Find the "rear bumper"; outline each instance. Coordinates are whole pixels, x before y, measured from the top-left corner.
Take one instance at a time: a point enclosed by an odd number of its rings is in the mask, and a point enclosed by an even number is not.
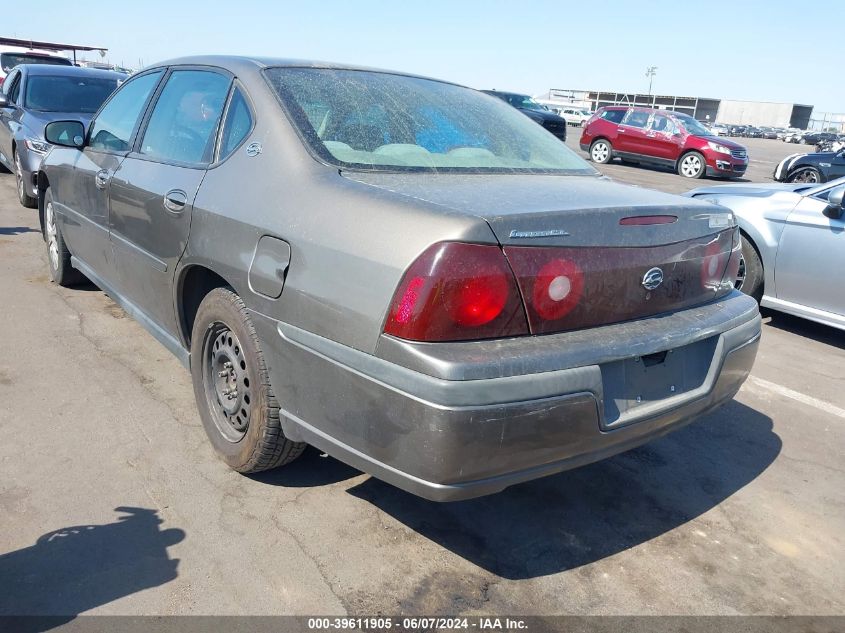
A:
[[[606,458],[666,433],[730,399],[744,382],[754,361],[760,334],[760,320],[755,301],[737,292],[722,301],[670,315],[565,334],[463,344],[412,344],[385,337],[378,351],[380,357],[363,353],[255,313],[254,321],[265,350],[273,385],[283,408],[285,433],[293,439],[305,441],[356,467],[415,494],[438,501],[463,499],[498,492],[508,486]],[[647,392],[642,403],[635,403],[620,379],[620,368],[642,356],[672,350],[685,359],[677,367],[699,365],[686,382],[678,382],[678,393]],[[660,389],[659,369],[647,386]]]

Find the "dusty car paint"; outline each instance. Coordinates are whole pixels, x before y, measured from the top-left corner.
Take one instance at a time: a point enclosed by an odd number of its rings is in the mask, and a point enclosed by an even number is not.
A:
[[[263,347],[287,438],[308,442],[353,465],[424,497],[448,501],[494,492],[518,482],[600,459],[658,436],[728,400],[740,387],[752,365],[760,332],[759,314],[753,300],[719,286],[693,307],[648,318],[555,334],[448,343],[413,343],[383,333],[390,304],[410,264],[433,243],[451,242],[518,247],[646,246],[703,238],[731,228],[730,214],[707,203],[619,185],[598,176],[586,163],[581,175],[548,174],[396,173],[337,168],[307,146],[263,74],[267,67],[325,67],[319,64],[243,58],[203,57],[163,63],[151,69],[214,68],[246,92],[255,123],[234,153],[207,166],[169,165],[138,159],[132,170],[121,174],[125,153],[82,152],[94,164],[83,179],[66,168],[80,158],[78,149],[56,147],[47,157],[38,178],[41,191],[50,186],[74,263],[188,365],[192,296],[203,289],[195,281],[208,270],[244,299]],[[106,190],[126,206],[122,226],[106,214],[97,220],[62,203],[88,184],[100,169],[111,173]],[[698,379],[663,384],[664,377],[626,383],[624,367],[642,358],[659,365],[670,351],[696,367]],[[187,194],[185,207],[175,217],[161,208],[168,191],[177,188]],[[674,217],[671,224],[620,227],[620,220],[634,216]],[[646,386],[645,400],[630,389]],[[92,187],[84,195],[103,200]]]

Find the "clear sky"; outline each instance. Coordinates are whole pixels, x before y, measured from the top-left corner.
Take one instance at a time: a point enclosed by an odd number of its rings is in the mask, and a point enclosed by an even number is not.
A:
[[[3,12],[0,35],[108,47],[108,60],[134,67],[181,55],[209,53],[250,54],[335,61],[407,71],[449,80],[478,88],[493,88],[539,94],[553,87],[647,92],[646,66],[657,66],[654,93],[813,104],[817,112],[845,112],[845,85],[840,44],[845,23],[845,0],[820,0],[802,5],[798,0],[709,0],[705,2],[649,0],[485,0],[353,0],[275,1],[157,0],[69,1],[42,0],[37,7]]]

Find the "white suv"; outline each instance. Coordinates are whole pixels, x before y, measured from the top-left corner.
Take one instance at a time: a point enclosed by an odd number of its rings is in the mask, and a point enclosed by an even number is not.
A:
[[[584,108],[575,108],[569,107],[569,108],[560,108],[560,116],[564,118],[569,125],[584,127],[582,126],[590,119],[593,113]]]

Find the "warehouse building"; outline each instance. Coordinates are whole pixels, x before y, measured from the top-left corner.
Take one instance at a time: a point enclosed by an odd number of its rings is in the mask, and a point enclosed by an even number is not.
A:
[[[698,97],[667,95],[652,95],[618,92],[584,90],[552,89],[548,93],[539,96],[538,100],[553,107],[569,106],[586,108],[593,111],[599,107],[613,105],[634,105],[672,110],[688,114],[703,122],[780,127],[808,128],[812,116],[813,106],[800,104],[751,101],[743,101]]]

